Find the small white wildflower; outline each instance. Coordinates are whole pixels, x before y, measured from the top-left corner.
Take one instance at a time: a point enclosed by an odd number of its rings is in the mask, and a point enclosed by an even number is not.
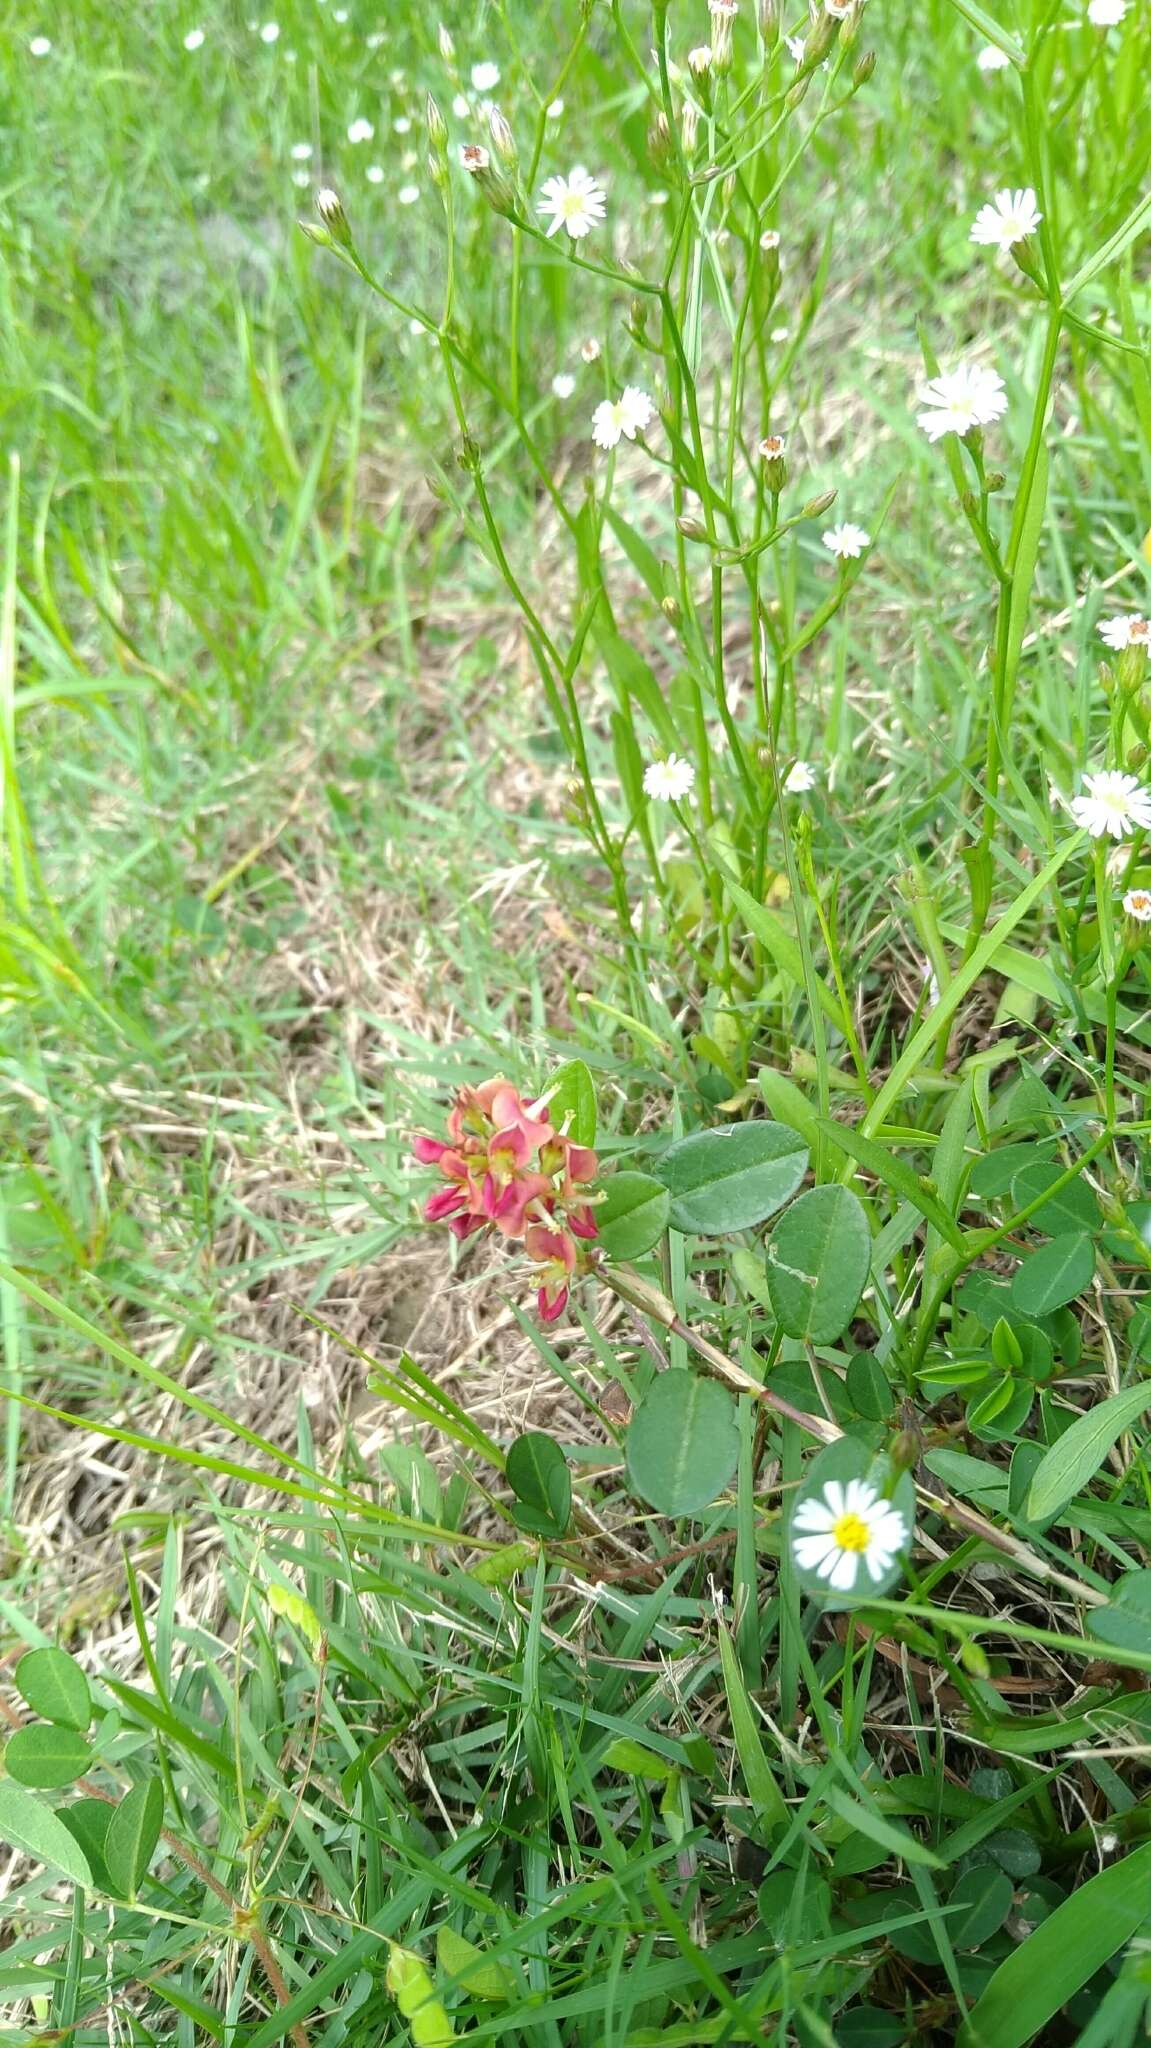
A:
[[[855,0],[824,0],[824,10],[827,15],[836,20],[845,20],[851,12]]]
[[[42,58],[51,53],[52,47],[51,39],[40,34],[30,39],[28,46],[29,52],[33,57]]]
[[[594,337],[589,337],[582,342],[580,349],[580,354],[583,361],[588,364],[595,363],[601,356],[601,343]]]
[[[343,25],[348,21],[348,10],[343,8],[334,9],[333,18],[336,23]]]
[[[1010,60],[1006,53],[995,44],[988,44],[979,53],[976,60],[978,70],[983,73],[991,73],[1009,67]]]
[[[452,103],[452,113],[456,119],[465,120],[469,118],[471,113],[470,103],[464,94],[459,93],[454,96]]]
[[[490,164],[489,152],[482,145],[470,144],[460,147],[460,161],[463,167],[474,175],[487,170]]]
[[[616,447],[622,437],[632,441],[649,424],[654,412],[654,404],[650,397],[638,387],[626,386],[617,401],[604,400],[596,407],[593,415],[592,436],[595,445],[606,450]]]
[[[738,13],[738,0],[708,0],[708,11],[714,21],[719,22],[733,22]]]
[[[816,786],[816,773],[808,761],[796,760],[789,769],[782,785],[786,793],[794,795],[806,794]]]
[[[557,121],[562,117],[564,110],[564,101],[561,97],[550,102],[546,109],[546,116],[548,120]]]
[[[1139,614],[1130,614],[1102,622],[1097,629],[1108,648],[1118,651],[1134,646],[1151,647],[1151,622]]]
[[[918,424],[933,443],[951,431],[964,436],[974,427],[987,424],[1001,417],[1007,406],[1006,390],[998,373],[978,363],[961,363],[956,369],[930,380],[924,396],[925,410],[917,416]]]
[[[397,196],[399,204],[405,206],[414,205],[420,198],[420,188],[413,184],[406,184],[400,187]]]
[[[259,31],[261,41],[268,46],[275,44],[280,35],[280,27],[276,22],[271,21],[262,25]]]
[[[983,206],[978,213],[970,231],[970,239],[977,244],[994,246],[1006,251],[1035,231],[1043,217],[1037,206],[1036,194],[1032,188],[1006,189],[996,194],[994,201]]]
[[[1133,831],[1151,829],[1151,793],[1132,775],[1115,769],[1085,774],[1083,792],[1071,800],[1070,810],[1075,823],[1095,838],[1110,834],[1116,841],[1125,838]]]
[[[1135,888],[1130,890],[1123,896],[1122,907],[1125,913],[1135,921],[1141,923],[1151,923],[1151,890],[1144,888]]]
[[[566,400],[573,395],[576,385],[576,378],[569,372],[559,372],[552,378],[551,385],[552,393],[561,400]]]
[[[482,62],[472,66],[471,81],[474,90],[481,94],[493,92],[500,81],[500,69],[494,62]]]
[[[757,445],[757,452],[764,461],[773,461],[782,459],[786,451],[786,437],[779,434],[769,434],[761,439]]]
[[[399,116],[393,122],[393,132],[398,135],[404,135],[410,132],[412,127],[411,117],[406,116]]]
[[[713,67],[713,53],[710,45],[704,44],[689,51],[687,59],[688,68],[694,77],[704,77]]]
[[[304,189],[311,185],[311,173],[307,168],[297,167],[291,174],[293,184],[299,188]]]
[[[405,85],[407,75],[405,71],[402,67],[392,68],[389,74],[389,81],[392,86],[398,88]]]
[[[785,46],[797,67],[805,63],[806,49],[805,39],[799,35],[785,37]]]
[[[186,33],[183,38],[183,47],[188,53],[193,53],[201,48],[205,41],[205,31],[201,28],[193,28]]]
[[[1111,1830],[1100,1835],[1098,1845],[1101,1854],[1107,1855],[1115,1853],[1120,1845],[1120,1837]]]
[[[1087,19],[1093,25],[1099,27],[1113,27],[1121,24],[1127,12],[1127,0],[1090,0],[1087,10]]]
[[[867,531],[853,522],[842,522],[822,533],[822,544],[838,559],[858,558],[866,547],[870,546],[871,536]]]
[[[379,185],[384,181],[385,173],[381,166],[374,164],[366,168],[365,176],[367,181],[373,185]]]
[[[425,332],[424,323],[417,318],[413,318],[409,320],[409,333],[414,337],[422,336]]]
[[[790,329],[785,325],[776,327],[770,330],[769,338],[772,343],[778,345],[785,343],[789,339]]]
[[[386,38],[381,30],[368,35],[365,40],[367,49],[374,52],[384,45]]]
[[[403,153],[400,160],[401,169],[407,172],[414,170],[419,162],[418,152],[410,150]]]
[[[661,208],[668,204],[670,199],[670,192],[660,189],[647,194],[646,205],[655,208]]]
[[[313,156],[313,146],[307,142],[299,142],[292,145],[290,151],[291,160],[298,163],[307,163]]]
[[[800,1503],[792,1519],[792,1550],[797,1565],[827,1580],[831,1591],[851,1593],[864,1564],[871,1582],[880,1583],[909,1539],[905,1518],[864,1481],[854,1479],[846,1484],[831,1480],[824,1486],[822,1502],[813,1497]]]
[[[759,249],[767,255],[778,251],[781,245],[781,237],[778,231],[773,229],[766,229],[759,237]]]
[[[349,144],[356,145],[373,140],[375,131],[373,124],[363,117],[358,117],[351,122],[346,130]]]
[[[542,188],[544,197],[539,203],[539,212],[553,216],[547,231],[549,238],[563,226],[572,240],[581,239],[605,217],[606,195],[603,189],[583,166],[575,166],[567,178],[555,177],[546,180]]]
[[[679,801],[690,795],[695,782],[695,770],[692,764],[673,752],[664,760],[658,760],[649,764],[643,773],[643,787],[646,794],[653,799],[672,802]]]

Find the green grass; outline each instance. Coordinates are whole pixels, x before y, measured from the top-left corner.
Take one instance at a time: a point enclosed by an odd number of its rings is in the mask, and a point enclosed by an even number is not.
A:
[[[0,249],[5,535],[0,647],[3,1483],[0,1614],[6,1680],[24,1647],[62,1643],[88,1672],[93,1702],[83,1780],[1,1771],[3,2040],[362,2048],[468,2039],[573,2048],[739,2043],[1131,2043],[1146,2027],[1147,1701],[1147,956],[1117,897],[1148,876],[1141,845],[1118,885],[1051,799],[1104,762],[1146,772],[1145,675],[1100,676],[1099,617],[1149,608],[1151,485],[1143,10],[1105,37],[1067,7],[866,9],[850,59],[788,102],[795,64],[781,52],[751,110],[744,188],[685,183],[651,148],[660,25],[644,5],[451,6],[455,76],[430,18],[291,0],[265,44],[240,9],[85,5],[6,23]],[[798,1130],[844,1234],[816,1243],[810,1205],[668,1230],[541,1329],[524,1260],[419,1231],[409,1132],[440,1129],[451,1092],[502,1070],[530,1095],[574,1057],[593,1077],[602,1161],[675,1183],[672,1139],[765,1113]],[[913,1557],[864,1606],[831,1613],[792,1555],[787,1511],[834,1469],[871,1460],[917,1524]],[[609,226],[573,251],[493,212],[453,159],[480,122],[449,111],[475,62],[496,62],[528,189],[581,160],[608,179]],[[1004,479],[981,507],[967,454],[914,423],[924,363],[976,353],[1002,371],[1010,402],[984,453]],[[1004,184],[1041,189],[1044,276],[1063,281],[1059,343],[1041,292],[967,239],[975,209]],[[663,422],[612,466],[590,449],[591,408],[628,381],[657,393]],[[139,1863],[98,1843],[113,1800],[162,1787],[165,1835]],[[293,171],[341,192],[364,279],[298,231],[314,202]],[[629,1431],[665,1361],[692,1392],[680,1425],[629,1464]],[[526,1490],[507,1449],[526,1430],[562,1445],[574,1505]],[[831,1336],[794,1334],[765,1231],[791,1265],[810,1257]],[[779,292],[741,329],[736,308],[765,223],[782,235]],[[638,776],[673,741],[698,773],[693,805],[647,804]],[[837,606],[826,519],[857,520],[877,541]],[[426,163],[425,92],[449,117],[451,226]],[[752,451],[768,425],[787,432],[789,480],[771,506]],[[73,1816],[93,1882],[69,1883],[48,1809]],[[0,1709],[60,1748],[35,1689],[15,1680]],[[761,57],[747,0],[721,120]],[[673,60],[709,33],[703,4],[666,11]],[[975,69],[993,31],[1030,53],[1024,72]],[[681,1511],[670,1492],[731,1451],[725,1479]],[[796,755],[819,770],[808,799],[778,787]],[[860,1214],[867,1289],[849,1279]]]

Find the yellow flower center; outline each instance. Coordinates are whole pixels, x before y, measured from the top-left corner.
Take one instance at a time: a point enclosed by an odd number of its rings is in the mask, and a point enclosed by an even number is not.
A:
[[[867,1522],[857,1514],[849,1512],[840,1516],[835,1522],[832,1532],[834,1542],[841,1550],[858,1553],[866,1551],[870,1542],[870,1530]]]
[[[584,211],[585,203],[585,195],[581,192],[570,191],[563,195],[562,206],[563,218],[568,219],[577,217]]]

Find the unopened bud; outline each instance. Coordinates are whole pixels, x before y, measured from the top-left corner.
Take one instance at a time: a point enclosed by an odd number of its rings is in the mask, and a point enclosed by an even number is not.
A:
[[[682,145],[685,156],[689,158],[694,155],[698,143],[699,111],[694,102],[686,99],[681,116],[681,133]]]
[[[859,58],[853,70],[852,79],[854,88],[858,90],[868,82],[874,73],[876,65],[876,54],[874,50],[868,50]]]
[[[958,1655],[958,1660],[962,1667],[973,1676],[983,1682],[991,1677],[991,1666],[985,1651],[973,1638],[968,1638],[961,1644]]]
[[[688,55],[688,67],[694,77],[698,79],[705,77],[711,71],[713,64],[713,55],[710,45],[703,45],[693,48]]]
[[[922,1443],[917,1433],[909,1428],[897,1433],[889,1448],[890,1461],[895,1470],[900,1473],[911,1469],[918,1463],[922,1450]]]
[[[759,441],[757,451],[764,464],[764,478],[768,488],[777,497],[786,485],[788,474],[785,459],[786,441],[782,435],[770,434]]]
[[[513,134],[506,119],[498,108],[493,106],[489,112],[488,123],[493,146],[498,157],[507,165],[514,166],[517,161],[517,150]]]
[[[1005,473],[998,471],[990,471],[985,474],[984,481],[984,487],[988,493],[996,492],[1002,489],[1006,481]]]
[[[460,162],[482,191],[484,197],[493,210],[505,216],[515,211],[515,196],[511,186],[501,172],[493,167],[489,151],[480,144],[467,144],[460,148]]]
[[[649,128],[647,136],[648,151],[653,163],[658,167],[665,167],[671,160],[673,153],[669,123],[666,114],[661,110],[656,115]]]
[[[779,10],[775,0],[760,0],[758,11],[758,20],[760,31],[765,47],[769,50],[773,47],[778,37],[779,29]]]
[[[679,625],[682,619],[682,608],[678,600],[674,595],[668,594],[661,599],[661,610],[673,627]]]
[[[445,120],[433,95],[429,91],[426,96],[425,115],[428,140],[432,150],[440,154],[445,149],[448,137],[448,130]]]
[[[812,498],[802,507],[801,516],[805,518],[815,518],[820,516],[829,509],[835,500],[838,492],[834,489],[830,489]]]
[[[680,515],[676,521],[677,530],[686,539],[698,542],[706,542],[709,537],[706,527],[697,519],[686,515]]]
[[[805,39],[804,67],[812,67],[826,57],[834,42],[839,28],[840,16],[834,15],[825,7],[813,23],[809,33]]]
[[[455,56],[455,49],[454,40],[448,28],[442,22],[438,29],[438,45],[441,56],[445,63],[451,64]]]
[[[467,473],[478,474],[481,467],[481,456],[478,444],[470,434],[465,432],[456,451],[456,460],[459,467]]]
[[[352,236],[349,222],[339,195],[332,188],[324,188],[317,192],[315,201],[316,211],[333,244],[346,249],[352,246]]]
[[[1120,654],[1117,666],[1117,673],[1120,689],[1125,692],[1134,690],[1143,683],[1147,668],[1147,652],[1144,644],[1129,644]]]
[[[733,59],[733,38],[734,22],[738,11],[737,0],[708,0],[709,12],[711,19],[711,44],[714,69],[717,75],[722,75],[731,70]]]

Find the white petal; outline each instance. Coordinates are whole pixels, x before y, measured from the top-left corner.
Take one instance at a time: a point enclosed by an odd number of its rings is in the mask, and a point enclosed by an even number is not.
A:
[[[844,1486],[838,1481],[833,1480],[827,1483],[824,1488],[824,1498],[834,1517],[839,1518],[845,1511]]]
[[[793,1554],[796,1562],[803,1570],[818,1571],[826,1558],[833,1557],[838,1548],[827,1535],[815,1535],[797,1538],[793,1544]]]
[[[836,1518],[831,1510],[814,1498],[809,1498],[798,1505],[792,1519],[792,1528],[811,1530],[830,1531]]]
[[[845,1511],[866,1517],[878,1499],[876,1489],[866,1481],[855,1479],[847,1484],[845,1499]]]
[[[842,1551],[830,1574],[830,1584],[836,1591],[849,1591],[854,1587],[861,1553],[850,1551]]]

